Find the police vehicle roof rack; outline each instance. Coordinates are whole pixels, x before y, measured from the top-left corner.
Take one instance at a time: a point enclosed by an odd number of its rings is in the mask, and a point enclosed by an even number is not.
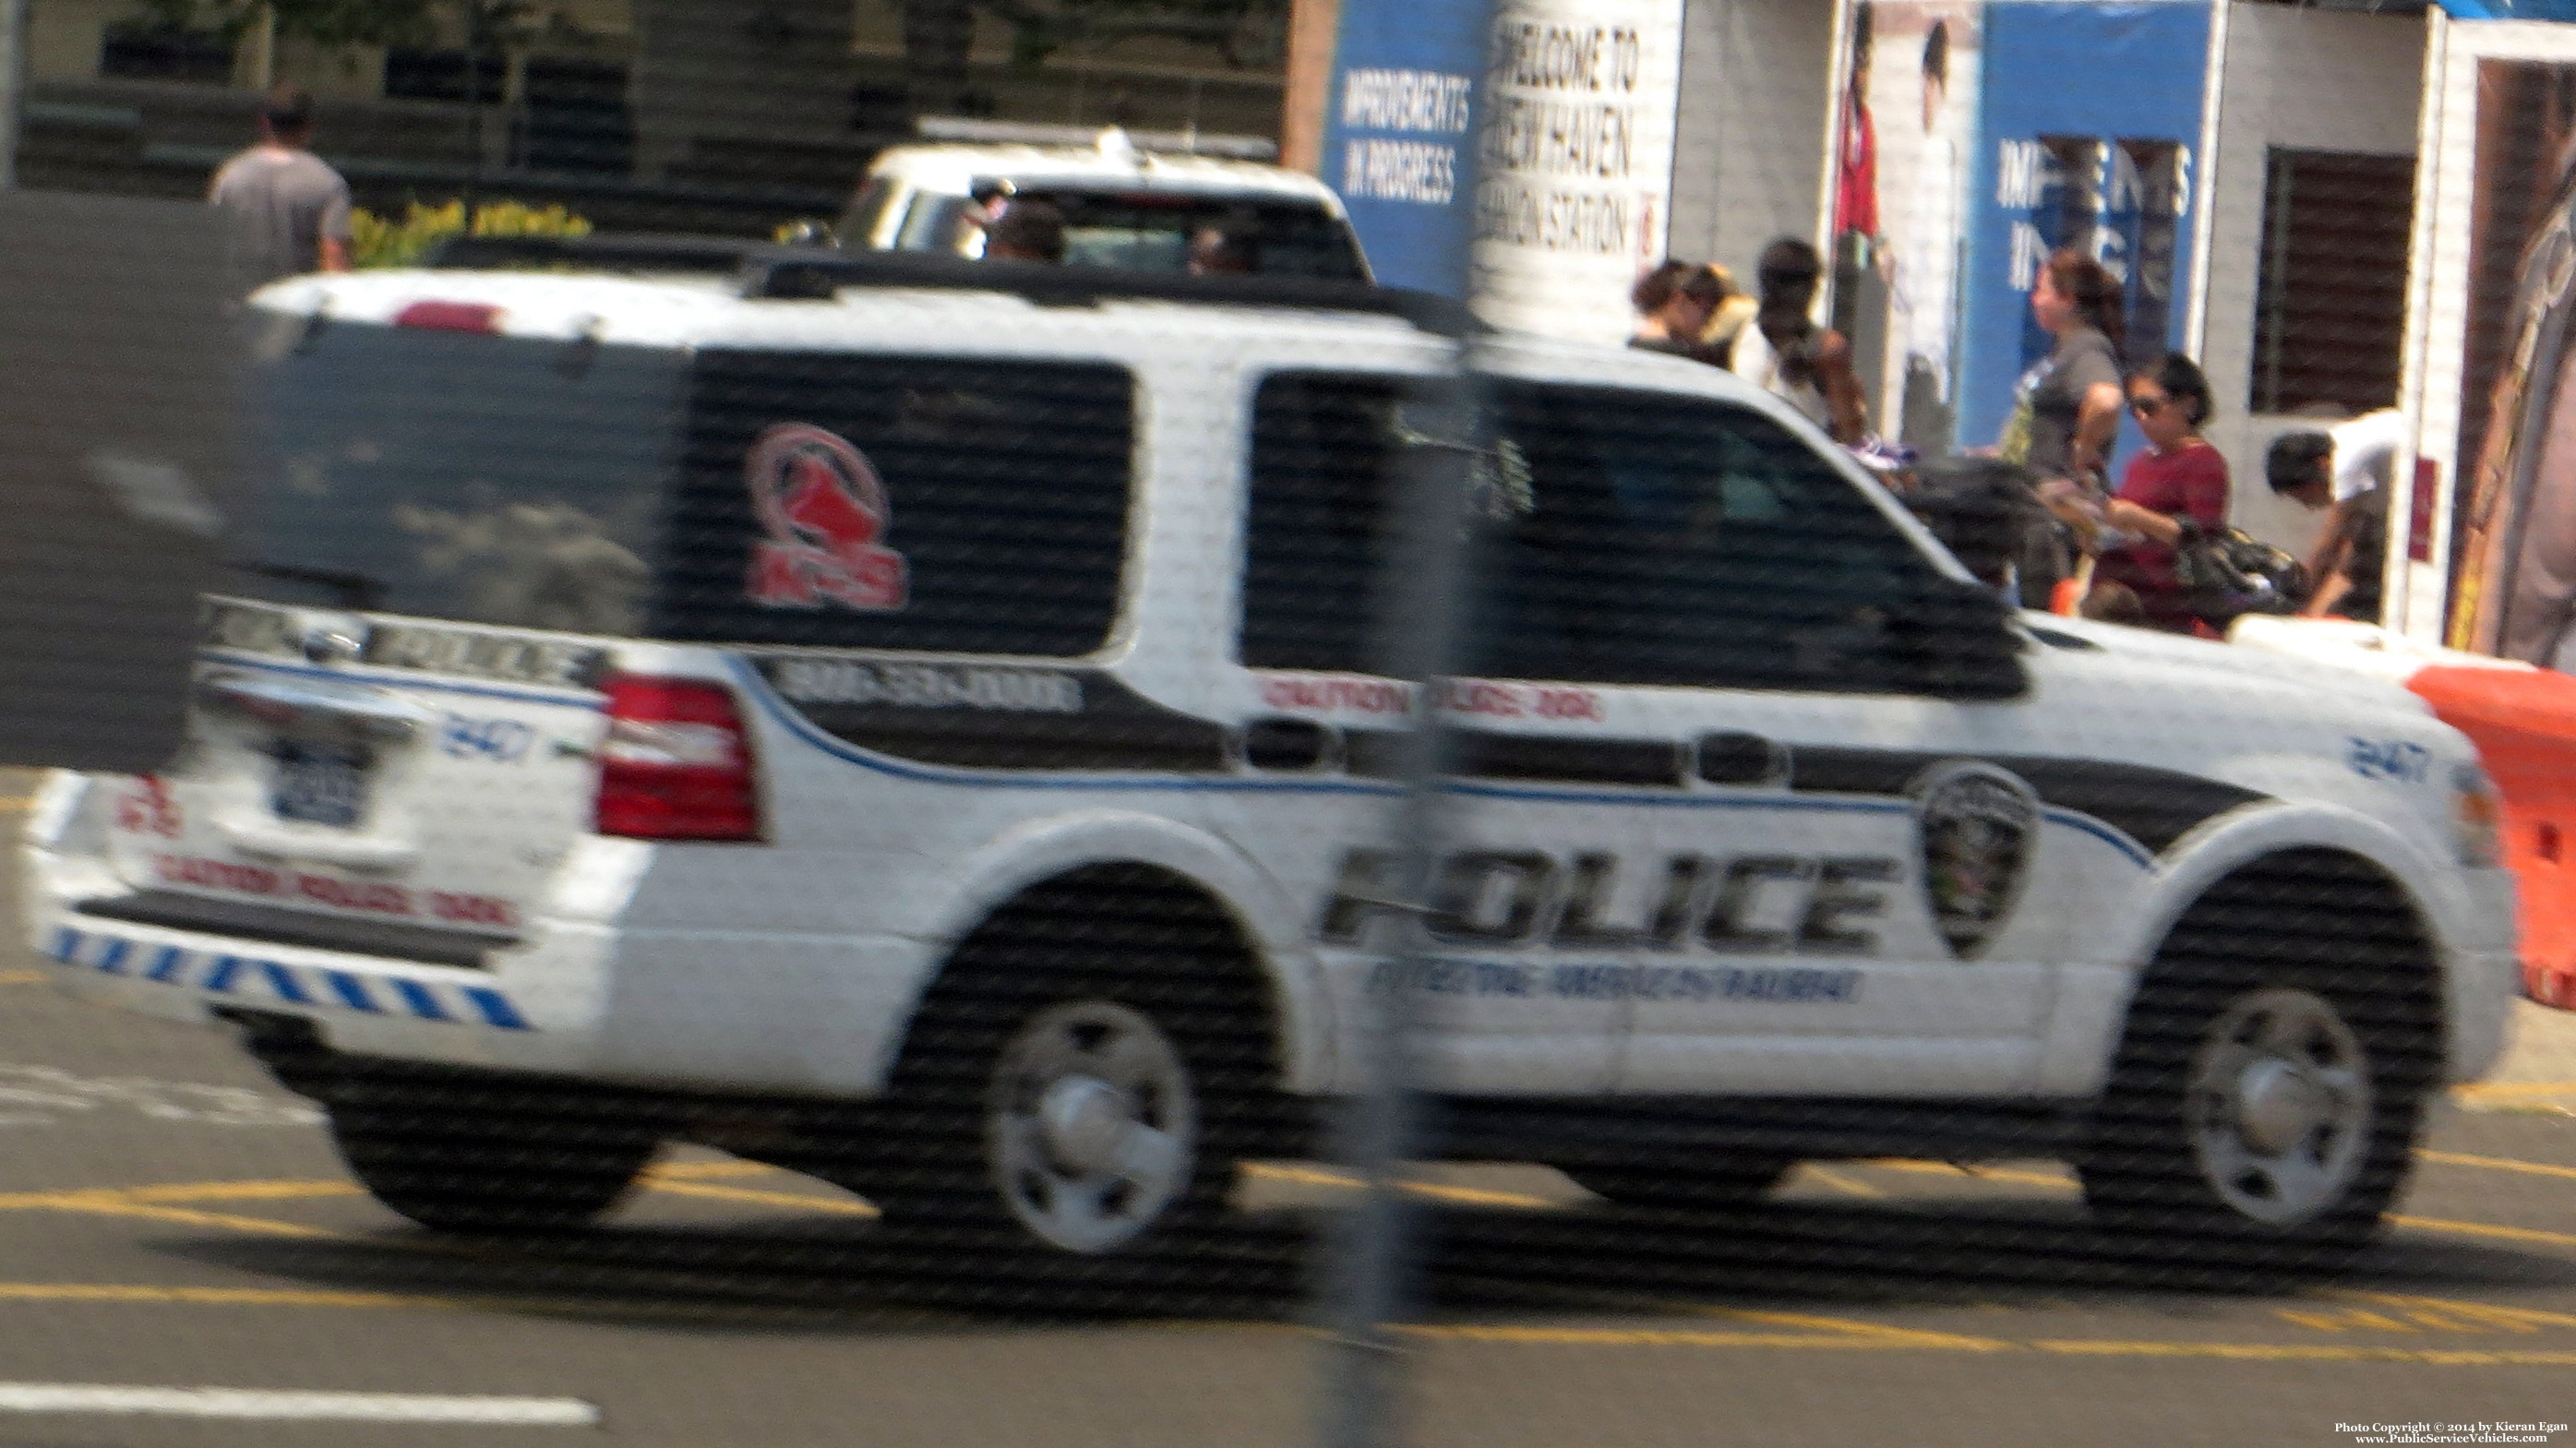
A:
[[[1434,294],[1351,281],[1276,275],[1205,276],[1074,265],[982,260],[920,252],[854,252],[717,238],[610,235],[566,238],[541,236],[451,238],[427,263],[440,269],[574,268],[588,270],[679,271],[734,276],[744,298],[775,300],[828,300],[843,288],[866,287],[1001,292],[1049,306],[1089,306],[1112,300],[1146,300],[1366,313],[1403,318],[1425,331],[1454,336],[1485,330],[1463,303]]]

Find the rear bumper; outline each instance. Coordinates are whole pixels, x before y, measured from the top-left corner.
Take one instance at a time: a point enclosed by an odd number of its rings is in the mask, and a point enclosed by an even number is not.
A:
[[[284,947],[92,917],[57,907],[44,911],[37,944],[53,965],[57,985],[76,998],[171,1020],[211,1025],[229,1008],[286,1014],[310,1021],[334,1050],[393,1058],[557,1073],[586,1074],[596,1060],[596,1022],[565,1011],[563,1000],[481,972]]]

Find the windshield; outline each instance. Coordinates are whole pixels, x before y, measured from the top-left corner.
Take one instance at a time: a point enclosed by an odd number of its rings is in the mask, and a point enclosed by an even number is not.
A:
[[[1203,256],[1218,254],[1225,269],[1255,274],[1365,281],[1367,273],[1348,225],[1318,203],[1276,199],[1252,200],[1236,195],[1159,192],[1106,193],[1062,188],[1029,188],[1012,193],[1016,201],[1044,201],[1065,213],[1066,263],[1168,273],[1189,270],[1194,242]],[[894,242],[896,249],[980,252],[983,234],[970,220],[971,203],[963,198],[917,197]],[[844,232],[854,246],[866,244],[860,234]]]
[[[687,374],[677,352],[356,324],[294,328],[257,370],[259,424],[253,441],[262,487],[239,557],[244,592],[282,602],[379,610],[481,623],[595,633],[631,633],[640,623]]]

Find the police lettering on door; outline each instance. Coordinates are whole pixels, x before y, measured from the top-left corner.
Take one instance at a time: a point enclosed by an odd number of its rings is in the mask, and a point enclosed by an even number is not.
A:
[[[1529,945],[1579,949],[1767,955],[1871,956],[1878,952],[1876,921],[1887,915],[1890,886],[1902,878],[1900,862],[1886,857],[1761,854],[1724,859],[1681,853],[1659,863],[1646,910],[1634,920],[1614,920],[1610,903],[1624,866],[1617,855],[1584,852],[1564,861],[1540,851],[1474,850],[1450,854],[1441,862],[1426,928],[1435,940],[1490,948]],[[1350,850],[1319,922],[1318,936],[1325,944],[1362,945],[1372,921],[1404,912],[1395,895],[1398,859],[1391,850]]]

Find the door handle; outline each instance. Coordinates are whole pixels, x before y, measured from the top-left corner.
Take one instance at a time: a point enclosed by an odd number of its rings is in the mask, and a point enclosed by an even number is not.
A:
[[[1313,721],[1289,718],[1264,718],[1248,724],[1239,735],[1244,762],[1256,769],[1279,771],[1316,771],[1338,762],[1337,731]]]
[[[201,679],[195,692],[199,703],[212,711],[233,714],[299,737],[322,736],[369,743],[400,743],[409,741],[436,722],[431,713],[384,690],[364,686],[221,671]]]
[[[1696,746],[1696,775],[1707,783],[1723,785],[1780,785],[1789,782],[1792,762],[1787,747],[1776,741],[1749,732],[1730,731],[1702,735]]]

